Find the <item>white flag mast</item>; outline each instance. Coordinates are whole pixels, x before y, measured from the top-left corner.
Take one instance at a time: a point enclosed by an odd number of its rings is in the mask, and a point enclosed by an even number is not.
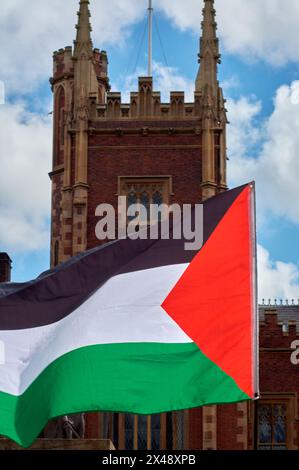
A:
[[[153,26],[153,13],[152,0],[149,0],[148,15],[148,64],[148,76],[152,78],[153,73],[152,60],[152,46]]]

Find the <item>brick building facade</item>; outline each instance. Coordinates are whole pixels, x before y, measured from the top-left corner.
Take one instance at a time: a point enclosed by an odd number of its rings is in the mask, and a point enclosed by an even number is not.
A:
[[[162,103],[160,93],[155,91],[152,77],[139,77],[138,90],[131,93],[130,103],[122,103],[121,93],[110,92],[107,52],[94,49],[91,42],[88,0],[81,0],[75,48],[67,47],[54,53],[54,69],[51,81],[54,98],[54,135],[53,168],[51,173],[52,187],[52,212],[51,261],[54,265],[98,243],[95,237],[95,211],[98,204],[105,202],[116,206],[118,195],[124,194],[137,199],[159,197],[167,202],[194,203],[226,189],[226,117],[225,102],[217,80],[217,66],[220,60],[213,2],[205,2],[203,29],[199,58],[201,63],[195,86],[194,101],[186,104],[183,91],[172,91],[169,103]]]
[[[116,207],[118,195],[125,195],[129,203],[138,202],[197,203],[227,189],[226,168],[226,128],[227,122],[225,102],[217,77],[220,58],[213,0],[205,0],[199,52],[199,70],[195,82],[194,101],[185,103],[184,91],[171,91],[169,103],[162,103],[159,91],[155,91],[153,77],[139,77],[129,103],[122,103],[121,93],[110,91],[107,53],[93,48],[91,34],[89,0],[81,0],[78,14],[77,35],[73,47],[67,47],[54,53],[54,68],[51,83],[54,101],[53,167],[50,174],[52,185],[51,263],[52,267],[72,256],[98,244],[95,234],[96,208],[100,203],[109,203]],[[196,410],[144,418],[130,415],[106,414],[91,414],[86,417],[86,436],[91,437],[110,437],[118,448],[153,448],[246,449],[257,445],[256,426],[259,411],[256,405],[241,403],[237,405],[206,407]],[[262,398],[266,403],[287,403],[279,408],[279,419],[286,408],[292,422],[285,445],[298,447],[298,370],[290,362],[290,341],[297,334],[293,325],[289,325],[289,333],[283,332],[279,323],[282,310],[261,308],[261,368]],[[286,317],[293,307],[285,307]],[[299,308],[294,308],[295,316],[299,316]]]
[[[191,449],[241,450],[264,449],[299,449],[299,310],[299,306],[293,302],[289,305],[263,305],[259,306],[260,328],[260,384],[261,396],[259,401],[248,403],[241,403],[234,405],[223,405],[192,411],[189,421],[189,437],[188,442]]]

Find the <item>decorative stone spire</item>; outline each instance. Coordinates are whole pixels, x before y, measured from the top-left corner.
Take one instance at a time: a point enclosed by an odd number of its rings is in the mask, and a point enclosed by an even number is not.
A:
[[[76,39],[74,42],[75,47],[74,50],[74,57],[78,58],[83,49],[85,53],[92,54],[93,48],[93,44],[91,38],[91,33],[92,29],[91,26],[90,21],[89,0],[80,0],[80,3],[78,15],[78,22],[76,26],[77,32]]]
[[[217,35],[217,24],[215,18],[216,12],[214,8],[214,0],[204,0],[202,31],[202,35],[200,41],[200,45],[199,60],[200,66],[196,81],[196,92],[203,92],[208,84],[212,90],[212,94],[216,97],[218,92],[217,69],[217,64],[220,63],[219,42]]]
[[[88,156],[88,133],[90,112],[91,98],[95,98],[96,103],[99,95],[99,85],[95,69],[95,55],[91,38],[91,32],[89,4],[89,0],[80,0],[80,5],[78,16],[77,33],[73,57],[74,63],[74,121],[73,126],[76,130],[75,139],[75,184],[73,188],[73,216],[76,221],[73,226],[73,255],[86,250],[87,242],[87,212],[88,190],[87,178]]]
[[[91,38],[91,32],[92,30],[90,22],[89,0],[80,0],[78,15],[78,22],[76,26],[77,32],[76,39],[74,42],[74,48],[73,59],[75,63],[74,70],[75,68],[75,94],[74,92],[75,100],[74,99],[75,117],[82,104],[82,89],[85,93],[84,99],[86,100],[85,106],[87,106],[87,102],[92,93],[95,96],[97,96],[99,87],[94,67],[94,59],[93,44]]]

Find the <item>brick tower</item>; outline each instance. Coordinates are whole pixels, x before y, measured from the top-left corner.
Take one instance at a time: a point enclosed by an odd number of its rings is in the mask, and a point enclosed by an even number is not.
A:
[[[217,70],[220,58],[215,17],[214,0],[205,0],[199,54],[200,68],[195,82],[194,101],[185,103],[184,91],[171,91],[169,102],[163,104],[159,90],[155,92],[153,77],[139,77],[137,91],[131,92],[129,103],[122,103],[121,92],[110,92],[107,53],[93,48],[91,34],[89,0],[81,0],[78,15],[77,32],[74,48],[67,47],[54,53],[54,70],[51,82],[54,98],[54,123],[52,183],[52,193],[51,262],[53,266],[99,243],[95,235],[96,219],[95,210],[100,203],[110,203],[116,207],[119,194],[126,196],[129,204],[139,201],[146,205],[151,202],[162,203],[195,204],[226,189],[226,116],[225,101],[217,79]],[[87,420],[87,430],[98,427],[108,430],[116,445],[128,448],[129,429],[133,428],[132,447],[138,446],[138,417],[108,416],[99,421],[97,417]],[[164,416],[141,424],[147,432],[144,446],[155,447],[148,435],[160,432],[158,447],[166,447],[169,433],[174,446],[174,435],[178,436],[174,416]],[[189,418],[179,416],[182,423]]]

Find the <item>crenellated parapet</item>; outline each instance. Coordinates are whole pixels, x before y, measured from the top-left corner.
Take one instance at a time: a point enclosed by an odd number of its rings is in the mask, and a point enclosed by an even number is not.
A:
[[[262,348],[272,347],[289,347],[291,341],[297,339],[299,335],[299,304],[296,305],[294,301],[293,303],[272,304],[266,305],[264,304],[259,307],[260,333],[260,344]]]
[[[96,76],[99,84],[99,88],[102,94],[99,98],[99,102],[105,102],[105,91],[110,89],[108,73],[108,63],[109,65],[107,53],[105,50],[101,51],[96,48],[93,50],[93,63]]]
[[[203,120],[207,112],[206,99],[201,92],[195,92],[193,102],[185,102],[185,93],[182,91],[171,91],[169,101],[165,102],[161,102],[161,92],[153,90],[153,81],[152,77],[139,77],[138,82],[138,91],[130,93],[130,103],[122,102],[122,96],[120,92],[107,92],[106,97],[106,103],[102,103],[97,106],[96,118],[113,120],[124,119],[145,119],[168,120],[189,119],[187,118]],[[219,99],[211,104],[211,110],[212,128],[219,129],[226,123],[226,112],[222,95],[223,94],[219,94]]]
[[[68,78],[74,78],[74,64],[72,59],[73,55],[72,46],[68,46],[59,50],[54,52],[53,57],[53,76],[50,80],[52,87],[58,83]]]
[[[67,46],[53,53],[53,75],[50,80],[51,84],[70,76],[74,77],[74,57],[73,50],[72,46]],[[94,48],[92,53],[93,55],[92,60],[98,80],[107,83],[109,82],[108,77],[108,57],[106,51],[102,51],[97,48]]]

